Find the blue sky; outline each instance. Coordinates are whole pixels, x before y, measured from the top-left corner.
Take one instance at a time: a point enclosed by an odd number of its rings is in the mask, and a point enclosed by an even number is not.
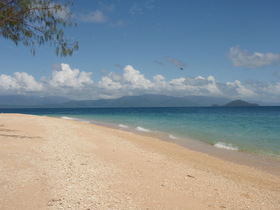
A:
[[[70,9],[78,26],[66,29],[66,38],[79,41],[80,49],[70,57],[64,58],[55,56],[54,49],[46,45],[37,49],[35,57],[30,53],[28,48],[21,46],[15,46],[11,41],[0,38],[1,53],[0,78],[0,94],[51,95],[58,95],[76,99],[86,99],[113,98],[125,95],[136,95],[149,93],[179,96],[190,95],[201,95],[227,97],[234,99],[242,99],[280,103],[280,12],[280,0],[178,0],[174,1],[164,0],[117,0],[113,1],[79,0]]]

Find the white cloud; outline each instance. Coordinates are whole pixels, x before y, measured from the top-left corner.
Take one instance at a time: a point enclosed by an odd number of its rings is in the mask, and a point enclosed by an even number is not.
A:
[[[88,73],[83,71],[81,72],[77,69],[71,69],[69,65],[68,64],[64,64],[62,63],[58,69],[56,69],[52,72],[52,76],[50,80],[48,81],[51,87],[67,87],[78,88],[82,88],[87,85],[91,85],[93,84],[93,80],[92,82],[91,77],[92,73]]]
[[[126,95],[132,95],[143,94],[153,89],[154,85],[151,81],[145,78],[145,76],[128,64],[123,70],[124,71],[122,75],[117,74],[112,72],[107,76],[102,77],[101,81],[98,84],[99,91],[102,92],[103,96],[106,95],[106,98],[111,98],[118,97]]]
[[[267,53],[254,52],[253,54],[249,54],[246,50],[242,50],[239,46],[235,46],[235,47],[230,48],[229,53],[229,57],[234,65],[240,67],[257,68],[265,66],[270,65],[278,61],[280,61],[280,56],[279,54]]]
[[[145,78],[143,74],[139,73],[141,72],[137,70],[132,67],[132,66],[129,65],[124,68],[124,72],[123,76],[124,82],[128,83],[131,87],[131,88],[136,89],[148,89],[152,87],[153,85],[151,81]]]
[[[98,10],[91,12],[87,14],[82,14],[78,15],[78,19],[81,21],[86,22],[98,23],[102,23],[106,21],[107,19],[107,18],[102,11]]]
[[[160,83],[164,81],[166,79],[161,75],[155,75],[154,77],[153,75],[153,79],[156,83]]]
[[[205,85],[205,89],[208,90],[211,95],[220,96],[224,95],[223,94],[220,90],[220,88],[218,86],[216,82],[216,78],[215,80],[214,76],[209,76],[207,79],[208,84]]]
[[[26,73],[15,72],[13,75],[13,76],[6,75],[4,74],[0,75],[0,93],[8,93],[13,92],[19,94],[17,93],[31,92],[35,92],[43,90],[43,85],[35,81],[34,77]]]
[[[210,76],[206,78],[205,78],[201,76],[198,76],[195,78],[190,77],[186,78],[185,85],[186,83],[188,90],[191,92],[188,94],[193,95],[204,95],[219,96],[223,96],[223,92],[220,90],[219,83],[217,83],[215,78],[214,76]]]
[[[100,82],[98,83],[98,87],[102,89],[106,89],[109,95],[114,95],[117,91],[118,95],[134,95],[147,93],[162,94],[181,96],[188,95],[188,94],[195,95],[202,95],[209,94],[217,96],[223,95],[218,86],[214,77],[210,76],[207,78],[200,77],[194,78],[179,78],[168,81],[161,75],[155,75],[152,80],[146,79],[145,76],[131,66],[129,65],[124,68],[124,73],[121,75],[111,73],[107,76],[104,76]]]
[[[98,87],[102,89],[102,88],[108,90],[113,90],[111,89],[115,90],[122,89],[123,86],[121,82],[122,81],[122,77],[121,76],[114,73],[110,73],[109,76],[106,76],[102,77],[101,81],[97,84],[100,86]]]
[[[242,83],[238,80],[237,80],[233,82],[228,82],[226,83],[227,87],[236,91],[240,97],[245,98],[247,98],[255,96],[255,94],[253,90],[248,87],[245,86],[241,84]]]
[[[151,80],[147,78],[138,70],[129,65],[123,68],[123,72],[120,74],[113,72],[103,76],[101,80],[95,83],[91,78],[92,74],[91,72],[80,71],[79,69],[73,69],[67,64],[61,64],[55,67],[50,77],[36,81],[34,77],[26,73],[17,72],[10,76],[4,74],[0,75],[0,94],[25,94],[52,95],[63,96],[75,99],[88,99],[111,98],[115,98],[127,95],[156,94],[162,94],[175,96],[196,95],[216,96],[227,97],[234,99],[257,100],[264,100],[270,102],[276,102],[280,103],[280,82],[258,83],[253,81],[244,83],[238,80],[230,81],[224,83],[217,81],[214,76],[202,77],[204,76],[175,78],[168,81],[163,75],[154,75]]]

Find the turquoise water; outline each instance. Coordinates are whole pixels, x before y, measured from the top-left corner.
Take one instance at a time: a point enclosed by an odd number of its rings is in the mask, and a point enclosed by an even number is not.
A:
[[[185,141],[189,138],[199,141],[205,142],[218,148],[228,150],[234,150],[280,157],[280,107],[236,107],[232,108],[226,107],[192,107],[194,108],[187,107],[185,108],[110,108],[56,109],[0,109],[0,112],[22,113],[52,116],[104,124],[118,127],[148,134],[155,134],[179,141]]]

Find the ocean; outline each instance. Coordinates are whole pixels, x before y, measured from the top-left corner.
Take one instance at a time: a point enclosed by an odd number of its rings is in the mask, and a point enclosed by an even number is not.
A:
[[[192,142],[201,142],[221,150],[234,151],[280,158],[280,107],[189,107],[175,108],[170,108],[61,108],[7,109],[0,109],[0,113],[18,113],[38,115],[57,117],[72,120],[76,120],[109,126],[140,133],[146,135],[150,135],[157,136],[163,139],[178,143],[184,145],[190,144],[189,139]]]

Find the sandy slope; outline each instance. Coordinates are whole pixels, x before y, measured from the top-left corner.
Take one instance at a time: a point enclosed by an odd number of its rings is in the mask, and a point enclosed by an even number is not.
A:
[[[280,177],[263,172],[252,168],[231,163],[166,142],[132,133],[90,124],[68,120],[45,117],[13,114],[0,114],[0,209],[113,209],[235,209],[280,209]]]

